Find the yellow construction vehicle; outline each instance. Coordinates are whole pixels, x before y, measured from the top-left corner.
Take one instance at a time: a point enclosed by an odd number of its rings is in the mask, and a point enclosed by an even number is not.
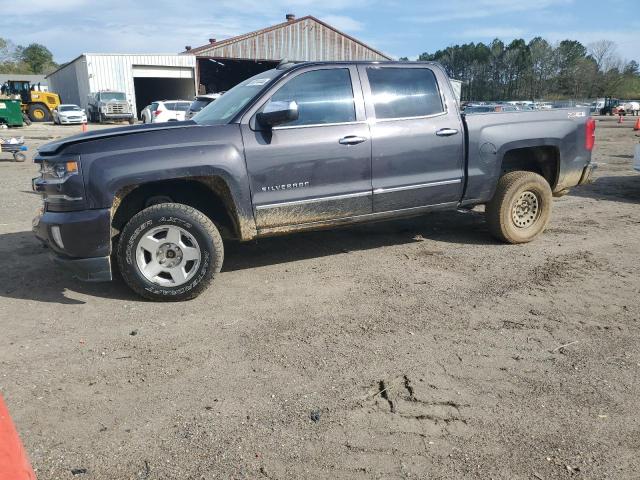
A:
[[[49,121],[53,118],[51,112],[61,104],[60,98],[58,94],[50,92],[42,91],[38,85],[32,85],[29,81],[13,80],[9,80],[2,87],[2,93],[11,96],[19,96],[22,102],[21,106],[22,110],[32,122],[42,122]]]

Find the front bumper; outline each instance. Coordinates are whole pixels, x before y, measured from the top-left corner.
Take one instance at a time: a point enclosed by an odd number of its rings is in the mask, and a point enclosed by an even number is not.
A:
[[[118,114],[112,113],[101,113],[102,117],[106,120],[128,120],[133,118],[134,117],[132,113],[123,113],[125,114],[119,113]]]
[[[86,210],[67,212],[40,212],[33,221],[33,230],[37,238],[50,247],[54,255],[55,263],[70,271],[78,278],[89,281],[108,281],[112,279],[110,258],[111,244],[110,209],[100,209],[98,210]]]
[[[75,118],[71,119],[69,118],[59,117],[59,122],[64,125],[69,124],[78,124],[87,123],[87,118],[85,117],[79,118]]]

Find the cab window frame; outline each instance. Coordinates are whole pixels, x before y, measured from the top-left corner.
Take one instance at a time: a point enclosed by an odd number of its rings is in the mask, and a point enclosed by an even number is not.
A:
[[[364,65],[360,73],[365,77],[366,85],[369,93],[368,104],[368,118],[376,122],[388,122],[431,118],[448,115],[449,111],[448,101],[443,91],[437,72],[429,66],[425,65],[402,65],[394,64],[392,65]],[[432,74],[435,82],[436,90],[441,106],[442,110],[437,113],[408,116],[381,118],[377,116],[375,105],[374,95],[370,78],[368,74],[369,70],[383,70],[381,69],[427,70]]]
[[[282,125],[273,127],[271,131],[327,127],[346,125],[352,125],[366,123],[366,114],[363,93],[358,70],[356,65],[350,65],[330,64],[328,65],[317,65],[299,69],[286,73],[282,76],[265,92],[257,103],[249,110],[245,114],[241,123],[248,123],[252,131],[257,131],[261,130],[257,123],[256,118],[257,114],[262,111],[276,93],[289,82],[299,76],[312,72],[322,70],[347,70],[349,75],[354,103],[355,121],[324,123],[301,125]]]

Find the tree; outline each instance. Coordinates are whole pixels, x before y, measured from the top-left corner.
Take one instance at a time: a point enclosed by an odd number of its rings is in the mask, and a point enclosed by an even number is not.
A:
[[[547,92],[550,86],[549,83],[554,74],[554,49],[547,41],[540,37],[536,37],[529,42],[528,46],[530,54],[530,85],[528,94],[530,99],[542,98]]]
[[[586,47],[578,41],[566,40],[554,45],[539,36],[526,43],[523,39],[516,39],[507,45],[499,39],[493,40],[490,44],[472,43],[451,46],[433,53],[424,52],[418,59],[425,61],[436,61],[441,63],[449,76],[464,81],[462,96],[463,100],[480,101],[550,99],[583,99],[595,96],[611,95],[623,98],[640,97],[640,66],[634,60],[623,66],[616,53],[616,44],[607,41],[597,42]]]
[[[631,60],[625,67],[623,73],[626,76],[639,76],[640,74],[640,67],[638,63],[634,60]]]
[[[612,41],[608,40],[602,40],[595,42],[588,45],[588,53],[594,60],[599,71],[605,73],[619,63],[618,57],[616,52],[617,48],[616,44]]]
[[[32,72],[36,74],[40,74],[45,73],[46,70],[54,65],[53,56],[49,49],[43,45],[35,43],[32,43],[20,52],[20,58],[24,63],[28,65]]]

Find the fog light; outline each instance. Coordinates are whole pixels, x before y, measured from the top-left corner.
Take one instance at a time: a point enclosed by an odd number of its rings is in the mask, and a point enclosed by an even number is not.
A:
[[[60,249],[64,249],[64,245],[61,236],[60,227],[58,226],[52,226],[51,228],[51,232],[54,240],[57,245]]]

